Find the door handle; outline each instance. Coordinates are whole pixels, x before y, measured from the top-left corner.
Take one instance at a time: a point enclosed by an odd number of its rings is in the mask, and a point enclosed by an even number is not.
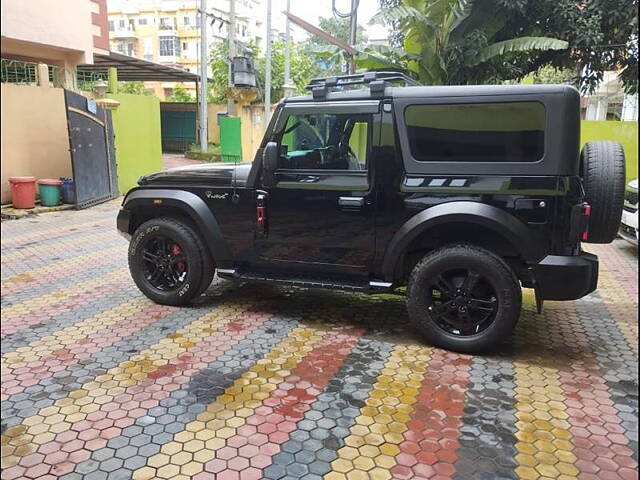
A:
[[[365,204],[365,197],[344,197],[340,196],[339,199],[338,204],[343,207],[360,208]]]

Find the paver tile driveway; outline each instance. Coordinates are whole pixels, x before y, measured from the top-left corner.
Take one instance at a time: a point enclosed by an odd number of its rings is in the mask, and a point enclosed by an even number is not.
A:
[[[600,291],[576,303],[547,302],[543,316],[536,314],[530,291],[512,344],[499,353],[485,356],[458,355],[424,345],[408,324],[403,298],[239,285],[218,281],[192,308],[159,307],[140,295],[127,274],[125,241],[115,232],[116,201],[82,211],[67,211],[2,223],[2,478],[115,478],[307,479],[529,478],[637,479],[637,257],[634,249],[621,242],[590,248],[601,256]]]

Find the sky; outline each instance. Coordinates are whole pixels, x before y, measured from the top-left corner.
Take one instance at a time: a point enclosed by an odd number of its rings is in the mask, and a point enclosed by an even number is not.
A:
[[[319,17],[332,17],[332,0],[290,0],[291,8],[291,13],[317,26]],[[358,24],[366,29],[367,36],[371,39],[379,39],[388,37],[386,28],[378,25],[368,25],[369,20],[379,10],[379,4],[378,0],[360,0],[358,11]],[[272,0],[272,16],[274,24],[284,32],[284,16],[281,12],[286,9],[286,0]],[[350,10],[351,0],[335,0],[337,9],[342,12],[346,12]],[[295,40],[302,40],[306,38],[306,34],[303,30],[292,24],[292,34]]]

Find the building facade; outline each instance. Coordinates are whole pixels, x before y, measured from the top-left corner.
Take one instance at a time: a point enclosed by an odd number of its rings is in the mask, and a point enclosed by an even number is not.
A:
[[[66,0],[62,2],[55,0],[41,0],[37,1],[1,1],[2,16],[1,29],[1,51],[4,71],[13,67],[6,65],[12,61],[49,65],[55,73],[55,83],[70,89],[76,89],[76,76],[75,72],[77,65],[93,63],[93,53],[109,53],[109,40],[107,28],[107,0]]]
[[[583,118],[586,120],[595,120],[602,121],[606,120],[617,121],[638,121],[638,94],[625,94],[622,83],[618,77],[618,73],[614,71],[606,71],[603,80],[596,91],[591,94],[583,97]]]
[[[11,202],[11,187],[7,179],[12,176],[32,176],[40,178],[72,177],[72,172],[64,89],[78,90],[77,65],[94,63],[94,54],[108,54],[109,46],[106,0],[52,0],[22,1],[2,1],[1,43],[0,124],[2,141],[1,150],[0,200],[2,204]]]
[[[111,50],[128,55],[197,73],[199,68],[200,33],[199,22],[199,0],[108,0],[108,25]],[[236,0],[236,39],[240,44],[253,42],[264,48],[264,29],[261,0]],[[228,37],[229,1],[216,1],[208,4],[209,22],[207,28],[209,48]],[[193,82],[183,84],[151,82],[146,82],[147,88],[152,88],[159,98],[164,99],[172,94],[175,87],[179,85],[193,97],[197,96]]]

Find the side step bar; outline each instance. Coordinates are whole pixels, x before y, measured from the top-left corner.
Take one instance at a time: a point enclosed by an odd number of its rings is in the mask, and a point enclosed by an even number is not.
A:
[[[391,293],[391,283],[377,280],[373,280],[367,283],[346,282],[338,279],[318,278],[290,277],[285,277],[267,273],[257,272],[239,272],[234,269],[218,269],[217,272],[219,276],[223,278],[244,281],[266,283],[273,283],[308,288],[319,288],[367,293]]]

